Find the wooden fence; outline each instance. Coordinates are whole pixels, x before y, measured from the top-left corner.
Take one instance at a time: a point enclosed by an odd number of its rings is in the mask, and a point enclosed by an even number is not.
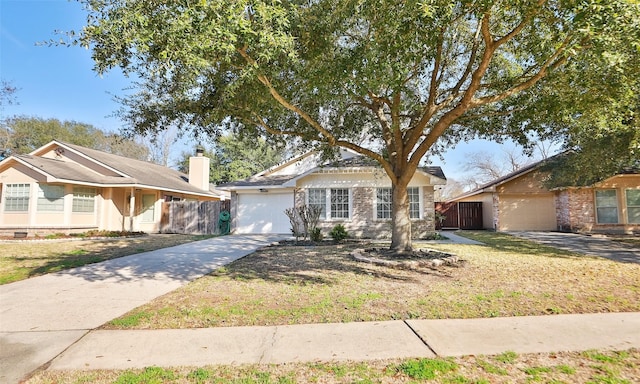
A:
[[[219,221],[221,211],[229,211],[230,201],[174,201],[163,203],[162,208],[160,228],[161,233],[194,234],[220,234]]]
[[[444,220],[441,222],[436,219],[436,229],[455,229],[483,229],[482,202],[451,202],[447,203],[443,202],[435,202],[435,211],[444,216]]]

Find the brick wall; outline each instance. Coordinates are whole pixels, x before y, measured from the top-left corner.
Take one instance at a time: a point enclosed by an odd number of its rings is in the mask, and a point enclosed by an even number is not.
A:
[[[574,231],[592,231],[596,222],[594,194],[592,189],[569,189],[570,228]]]
[[[387,239],[391,237],[391,220],[376,220],[374,203],[375,199],[375,188],[371,187],[362,187],[358,188],[351,188],[352,208],[350,220],[321,220],[318,226],[327,238],[331,230],[336,224],[343,224],[351,236],[358,238],[368,238]],[[429,187],[423,187],[423,220],[412,220],[412,238],[418,238],[427,237],[435,232],[435,217],[433,188]],[[305,191],[301,189],[296,192],[295,203],[299,206],[306,203]]]

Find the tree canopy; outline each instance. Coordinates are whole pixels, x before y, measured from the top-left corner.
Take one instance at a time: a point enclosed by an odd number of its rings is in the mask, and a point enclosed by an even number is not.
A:
[[[201,135],[218,135],[225,129],[298,137],[312,145],[348,148],[378,161],[390,178],[393,186],[392,249],[411,249],[411,228],[406,187],[422,159],[428,154],[476,136],[500,140],[508,137],[526,146],[532,129],[542,135],[580,136],[588,126],[584,124],[562,124],[576,118],[594,102],[590,97],[571,99],[579,90],[564,91],[566,86],[579,81],[584,92],[600,87],[603,79],[615,78],[621,81],[606,85],[613,100],[628,86],[616,73],[638,63],[640,9],[635,0],[280,0],[80,0],[88,11],[87,24],[72,42],[91,48],[96,70],[101,73],[117,67],[140,78],[138,92],[123,99],[123,114],[137,132],[156,131],[173,124]],[[561,122],[550,118],[563,112],[567,118]],[[369,139],[362,144],[363,131]]]
[[[0,128],[0,149],[5,155],[12,154],[27,154],[53,140],[57,140],[96,149],[115,154],[142,160],[147,160],[148,150],[145,146],[133,140],[126,139],[118,135],[105,133],[89,124],[70,121],[62,122],[56,119],[46,119],[34,117],[14,117],[7,120],[5,126]]]
[[[217,185],[223,183],[232,181],[245,179],[257,173],[280,163],[284,160],[284,152],[282,148],[276,145],[270,145],[264,138],[255,139],[251,137],[232,134],[226,134],[218,138],[212,148],[205,148],[204,155],[211,159],[210,166],[210,182]],[[188,161],[191,154],[187,153],[182,153],[182,159],[179,165],[179,169],[184,172],[188,172]]]

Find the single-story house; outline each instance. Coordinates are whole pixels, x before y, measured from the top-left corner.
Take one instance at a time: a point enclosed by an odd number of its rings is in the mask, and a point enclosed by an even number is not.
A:
[[[209,183],[209,159],[201,155],[190,158],[189,175],[152,163],[128,158],[54,140],[26,155],[13,155],[0,162],[0,234],[9,235],[26,232],[30,235],[59,232],[68,233],[100,230],[159,232],[162,202],[178,200],[206,201],[220,200],[221,195],[212,189]]]
[[[391,207],[391,181],[383,170],[375,161],[349,150],[340,149],[339,160],[322,163],[320,155],[314,152],[309,152],[244,180],[221,184],[217,188],[231,192],[231,228],[234,233],[272,233],[291,234],[291,224],[284,210],[304,205],[320,207],[322,211],[319,227],[326,235],[336,224],[343,224],[350,234],[357,237],[390,237]],[[410,215],[413,220],[413,236],[418,238],[434,232],[434,186],[446,184],[446,179],[440,167],[420,167],[409,184]]]
[[[627,170],[587,187],[569,187],[548,189],[544,184],[549,172],[545,170],[546,161],[541,161],[525,167],[453,199],[452,202],[482,202],[483,228],[501,231],[516,231],[531,230],[554,231],[630,233],[640,232],[640,173],[636,170]]]

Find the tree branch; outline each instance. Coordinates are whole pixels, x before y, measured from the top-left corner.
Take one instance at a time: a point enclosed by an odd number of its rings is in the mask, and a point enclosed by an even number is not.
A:
[[[333,146],[337,145],[337,140],[335,136],[321,125],[306,112],[298,107],[292,104],[281,95],[279,93],[272,84],[268,78],[264,75],[259,74],[257,77],[260,82],[265,85],[274,99],[285,108],[296,113],[321,134],[326,138],[329,145]],[[237,50],[242,57],[251,65],[255,68],[259,68],[259,64],[249,56],[246,51],[246,46]]]
[[[534,85],[548,74],[549,70],[552,70],[564,64],[568,60],[568,56],[561,56],[566,51],[570,41],[571,41],[571,36],[567,36],[562,44],[545,62],[540,68],[537,73],[525,81],[497,95],[489,96],[478,98],[474,98],[471,104],[472,107],[474,107],[497,102],[505,99],[513,95],[529,88]]]

